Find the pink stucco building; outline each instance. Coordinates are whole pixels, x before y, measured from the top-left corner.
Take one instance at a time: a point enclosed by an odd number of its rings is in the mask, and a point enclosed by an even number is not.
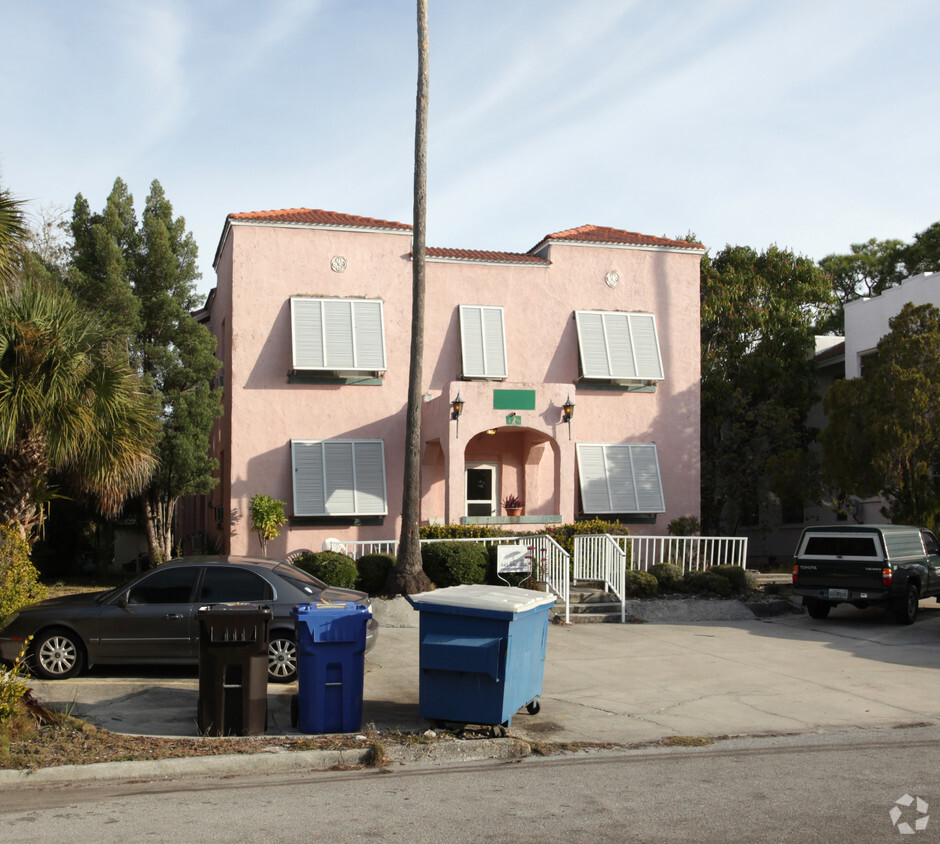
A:
[[[699,263],[704,250],[697,245],[593,225],[548,235],[525,254],[428,248],[422,429],[422,522],[514,524],[527,531],[590,516],[633,523],[638,533],[664,533],[672,518],[699,514]],[[231,214],[226,220],[216,255],[217,286],[206,305],[205,318],[218,340],[225,413],[214,436],[213,450],[220,463],[220,484],[195,513],[209,535],[216,534],[230,553],[258,553],[258,541],[248,528],[248,499],[260,492],[285,501],[290,522],[268,549],[273,557],[300,548],[319,549],[328,537],[343,541],[397,539],[400,526],[411,316],[411,227],[405,224],[306,209]],[[512,493],[525,502],[522,516],[507,516],[501,502]],[[574,405],[570,422],[564,421],[566,403]]]

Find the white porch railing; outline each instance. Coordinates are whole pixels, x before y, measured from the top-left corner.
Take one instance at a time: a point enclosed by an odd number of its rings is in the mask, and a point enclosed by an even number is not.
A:
[[[546,535],[517,537],[511,536],[432,539],[422,539],[421,544],[441,542],[473,542],[484,546],[506,544],[523,544],[529,547],[532,559],[534,580],[545,583],[547,588],[565,603],[565,622],[569,622],[570,555],[551,537]],[[371,553],[383,553],[397,555],[398,540],[383,540],[381,541],[353,541],[343,542],[344,552],[355,559]]]
[[[574,563],[571,577],[576,581],[598,581],[603,583],[605,592],[609,590],[621,601],[621,623],[626,621],[625,589],[626,551],[611,535],[602,535],[575,535],[574,540]]]
[[[658,563],[671,563],[681,568],[683,572],[704,570],[714,565],[736,565],[746,569],[747,553],[747,537],[677,536],[617,536],[614,540],[625,550],[630,568],[647,571],[651,565]]]

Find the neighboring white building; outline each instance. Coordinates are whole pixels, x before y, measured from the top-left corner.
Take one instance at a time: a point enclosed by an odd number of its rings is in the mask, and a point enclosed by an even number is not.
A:
[[[940,273],[927,272],[908,278],[899,285],[888,289],[878,296],[856,300],[848,303],[844,306],[845,322],[845,378],[860,377],[862,358],[875,351],[879,340],[890,331],[889,321],[901,311],[905,304],[912,303],[916,305],[933,304],[940,306]]]
[[[890,331],[889,321],[909,302],[916,305],[933,304],[940,307],[940,273],[929,272],[914,276],[874,297],[855,300],[845,305],[845,337],[816,337],[815,358],[820,399],[838,379],[860,377],[864,358],[876,351],[878,342]],[[741,533],[749,537],[749,556],[756,562],[767,561],[778,562],[791,556],[805,525],[825,525],[848,521],[863,523],[883,523],[887,521],[880,511],[884,503],[878,496],[866,499],[853,499],[849,504],[852,511],[849,516],[839,516],[831,507],[807,505],[800,514],[798,507],[777,506],[774,512],[761,512],[761,526],[742,528]],[[827,423],[821,399],[810,412],[807,423],[812,427],[822,429]]]

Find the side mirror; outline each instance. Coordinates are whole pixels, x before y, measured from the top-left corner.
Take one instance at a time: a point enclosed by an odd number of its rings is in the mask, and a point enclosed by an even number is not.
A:
[[[116,603],[120,607],[126,609],[129,603],[128,598],[129,593],[125,590],[118,598]]]

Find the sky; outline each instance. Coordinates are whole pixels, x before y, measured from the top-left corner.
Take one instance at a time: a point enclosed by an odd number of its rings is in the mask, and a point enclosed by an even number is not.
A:
[[[429,0],[430,64],[427,245],[524,253],[549,234],[589,223],[672,238],[694,233],[713,255],[728,244],[765,249],[773,243],[816,260],[872,238],[908,240],[940,218],[940,175],[935,147],[940,134],[940,3],[929,0]],[[0,184],[38,210],[70,209],[78,192],[100,211],[117,176],[129,185],[139,215],[153,180],[158,180],[199,244],[200,294],[214,287],[213,257],[228,213],[306,207],[411,223],[412,219],[417,44],[415,0],[0,0],[0,35],[7,71],[0,102]]]

